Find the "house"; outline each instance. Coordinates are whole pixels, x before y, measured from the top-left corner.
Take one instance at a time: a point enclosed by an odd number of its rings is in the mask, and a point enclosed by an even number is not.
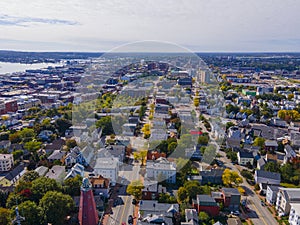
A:
[[[218,215],[220,210],[219,206],[215,200],[214,198],[213,198],[209,195],[197,195],[196,199],[194,200],[193,201],[193,208],[197,210],[198,213],[202,211],[206,212],[207,213],[211,216],[213,217]]]
[[[108,178],[113,186],[116,184],[118,176],[119,168],[120,163],[119,162],[118,158],[110,157],[106,158],[97,158],[94,168],[94,172],[97,176],[101,175],[105,178]]]
[[[27,170],[24,164],[22,163],[15,168],[6,174],[4,177],[0,178],[0,186],[7,187],[15,185],[18,181],[23,175],[26,171]]]
[[[299,225],[300,223],[300,203],[291,203],[291,208],[289,216],[289,224],[292,225]]]
[[[198,219],[198,214],[196,210],[197,209],[185,209],[185,222],[181,222],[181,225],[197,225],[199,224]]]
[[[222,177],[224,170],[220,169],[209,169],[211,170],[206,170],[200,171],[198,176],[193,176],[192,175],[191,180],[195,180],[199,181],[201,185],[212,184],[217,184],[215,185],[221,184],[223,183],[222,178]]]
[[[263,158],[261,158],[257,160],[257,169],[260,170],[264,170],[265,164],[266,164],[266,160]]]
[[[145,178],[144,181],[144,187],[142,191],[142,199],[145,200],[155,200],[158,196],[158,182],[154,180],[148,179],[150,178]]]
[[[53,131],[49,130],[43,130],[39,133],[38,138],[41,139],[43,141],[49,141],[51,137],[52,134],[53,136]]]
[[[11,144],[12,143],[8,140],[4,140],[0,141],[0,149],[9,149],[9,148]]]
[[[56,140],[52,141],[52,143],[46,145],[45,150],[46,154],[50,154],[55,150],[63,150],[63,147],[66,143],[64,139],[58,138],[59,139],[54,139]]]
[[[255,182],[258,184],[264,184],[275,185],[279,185],[281,181],[280,173],[271,172],[262,170],[256,170],[254,176]]]
[[[48,173],[44,176],[52,179],[54,179],[59,182],[62,183],[66,175],[65,168],[64,166],[55,165],[50,169],[49,169]]]
[[[274,205],[276,203],[277,195],[277,194],[279,190],[279,186],[269,185],[267,187],[266,196],[266,200],[269,204]]]
[[[289,215],[291,207],[290,203],[300,203],[300,189],[298,188],[279,188],[279,190],[277,194],[276,205],[275,207],[279,215],[283,216],[284,215]]]
[[[44,166],[40,166],[35,169],[35,170],[39,175],[40,176],[45,176],[46,174],[49,170],[49,168]]]
[[[139,217],[140,221],[145,222],[157,224],[157,223],[160,224],[164,223],[166,225],[173,225],[173,220],[177,215],[179,211],[179,206],[178,204],[158,203],[158,201],[154,200],[142,200],[140,201],[139,212]]]
[[[0,154],[0,172],[4,172],[9,171],[11,170],[14,164],[14,161],[13,154]]]
[[[227,148],[239,148],[240,146],[241,138],[242,140],[241,132],[237,126],[233,126],[228,129],[226,141]]]
[[[223,194],[224,202],[224,206],[228,208],[233,211],[238,210],[239,210],[240,203],[241,199],[241,195],[237,188],[222,188],[222,190],[221,190]]]
[[[109,198],[110,186],[110,180],[108,178],[104,178],[104,177],[100,175],[97,177],[92,177],[89,179],[93,189],[94,195],[98,195],[102,196],[106,198]]]
[[[65,151],[57,150],[56,150],[49,156],[47,157],[48,161],[53,163],[55,161],[59,161],[64,162],[64,157],[66,153]]]
[[[296,153],[292,148],[290,145],[285,145],[284,150],[285,154],[283,163],[285,164],[290,161],[297,158],[297,154]]]
[[[165,158],[164,158],[161,157],[156,160],[151,161],[147,161],[146,170],[146,177],[160,182],[161,181],[166,180],[167,183],[176,183],[176,165],[174,162],[170,162]]]
[[[67,179],[76,177],[78,175],[82,177],[84,177],[84,166],[80,165],[82,164],[76,163],[70,170],[67,174],[65,178],[63,179],[65,180]]]
[[[238,160],[238,164],[241,165],[249,165],[247,164],[253,165],[254,159],[253,152],[243,151],[239,151],[237,154]]]
[[[187,78],[182,78],[178,79],[178,84],[182,86],[187,86],[191,87],[192,85],[192,77],[185,77]]]
[[[269,152],[273,152],[277,151],[278,145],[277,141],[273,140],[266,140],[264,144],[264,149]]]
[[[68,154],[66,156],[64,160],[66,167],[70,167],[78,163],[84,166],[88,166],[88,165],[79,147],[77,146],[73,148],[72,148]]]

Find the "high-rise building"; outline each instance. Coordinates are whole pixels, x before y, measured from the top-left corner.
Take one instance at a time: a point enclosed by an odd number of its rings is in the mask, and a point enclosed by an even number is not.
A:
[[[84,178],[82,183],[80,200],[78,217],[80,225],[97,225],[99,221],[98,213],[96,208],[96,204],[94,198],[92,190],[92,186],[88,178]]]
[[[210,83],[210,75],[209,71],[205,70],[200,70],[199,73],[200,83]]]

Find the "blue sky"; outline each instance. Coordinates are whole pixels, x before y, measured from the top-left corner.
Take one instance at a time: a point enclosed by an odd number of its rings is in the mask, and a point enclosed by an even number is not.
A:
[[[107,51],[120,45],[137,41],[152,40],[175,43],[193,51],[210,52],[228,52],[292,51],[300,52],[300,1],[296,0],[226,0],[130,0],[63,0],[0,0],[0,49],[42,51]]]

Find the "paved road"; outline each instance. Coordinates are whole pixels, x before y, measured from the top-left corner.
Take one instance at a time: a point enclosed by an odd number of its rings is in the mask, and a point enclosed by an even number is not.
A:
[[[244,196],[243,199],[247,199],[247,205],[251,210],[252,211],[248,213],[248,217],[252,220],[255,225],[274,225],[279,223],[276,220],[268,210],[267,207],[261,205],[261,201],[259,197],[258,197],[256,193],[254,193],[253,188],[249,185],[245,179],[243,179],[243,183],[241,185],[246,191],[247,196]],[[227,159],[225,152],[219,151],[219,154],[223,157],[221,158],[224,163],[224,165],[234,171],[236,171],[239,173],[237,166],[233,165],[232,164],[229,159]]]
[[[128,216],[133,214],[133,212],[134,208],[132,204],[133,197],[129,195],[126,194],[126,188],[127,186],[131,181],[140,179],[140,174],[139,176],[140,168],[139,164],[136,164],[132,166],[127,166],[119,172],[120,182],[122,184],[118,191],[119,193],[119,197],[118,199],[119,203],[114,207],[113,208],[113,214],[111,214],[108,220],[107,225],[119,225],[123,222],[126,222],[127,225]]]

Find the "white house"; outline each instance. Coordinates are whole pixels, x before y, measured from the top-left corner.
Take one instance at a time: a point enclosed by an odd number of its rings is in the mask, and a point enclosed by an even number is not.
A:
[[[272,172],[261,170],[256,170],[255,172],[254,179],[255,177],[255,182],[259,184],[268,184],[279,185],[281,180],[280,175],[279,173]]]
[[[11,170],[13,166],[14,161],[13,156],[13,154],[0,154],[0,172],[3,172]]]
[[[253,165],[254,159],[253,153],[252,152],[244,151],[240,151],[237,153],[238,163],[240,165],[246,165],[248,164]]]
[[[283,216],[284,215],[289,215],[291,207],[290,203],[300,203],[300,189],[298,188],[279,188],[276,201],[276,209],[279,214],[279,215]]]
[[[266,201],[270,204],[274,205],[276,203],[277,195],[277,194],[279,190],[279,186],[269,185],[267,186],[266,197]]]
[[[111,179],[110,180],[112,185],[115,185],[117,181],[119,169],[119,159],[114,157],[109,157],[107,158],[97,158],[96,163],[94,167],[94,172],[96,175],[97,176],[101,175],[105,178]]]
[[[147,161],[146,172],[146,177],[150,179],[153,179],[159,181],[162,179],[169,183],[176,183],[176,165],[174,162],[170,162],[165,158],[161,157],[154,161]]]
[[[300,223],[300,203],[291,203],[291,208],[289,218],[289,224],[292,225],[299,225]]]

